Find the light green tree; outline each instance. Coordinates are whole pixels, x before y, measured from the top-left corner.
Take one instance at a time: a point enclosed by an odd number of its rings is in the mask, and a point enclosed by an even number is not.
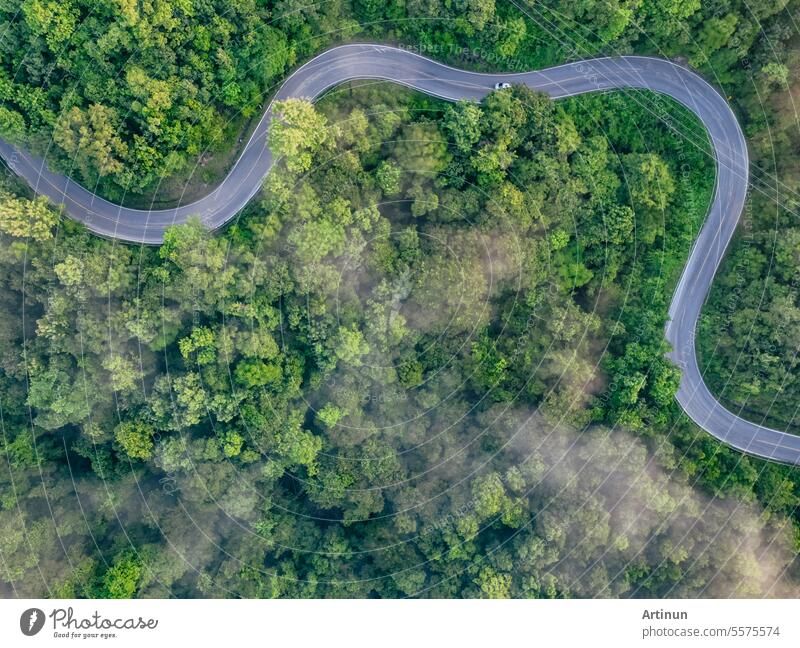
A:
[[[338,359],[347,364],[354,366],[360,366],[362,356],[368,354],[370,350],[368,343],[365,340],[362,332],[354,327],[339,327],[335,349],[335,353]]]
[[[94,104],[85,110],[74,106],[59,118],[53,132],[53,138],[57,145],[68,154],[71,162],[84,178],[102,177],[121,172],[129,150],[118,134],[118,118],[115,110],[99,104]]]
[[[669,168],[661,157],[653,153],[628,155],[625,159],[626,180],[631,198],[645,207],[661,210],[665,209],[675,189],[675,183]]]
[[[52,228],[58,223],[60,216],[58,212],[50,206],[47,198],[41,196],[31,200],[16,197],[7,192],[0,191],[0,230],[15,237],[28,237],[38,241],[43,241],[52,238]]]
[[[398,194],[401,188],[400,183],[402,176],[402,170],[394,163],[390,161],[383,161],[376,170],[375,174],[379,186],[384,195],[391,196]]]
[[[116,426],[114,433],[115,440],[131,458],[146,460],[151,458],[154,446],[153,439],[155,432],[153,427],[140,421],[126,421]]]
[[[296,173],[307,171],[311,166],[313,157],[322,147],[331,142],[332,134],[326,117],[318,112],[310,102],[306,100],[293,98],[273,103],[274,119],[271,126],[268,140],[272,152],[277,156],[283,158],[289,170]]]

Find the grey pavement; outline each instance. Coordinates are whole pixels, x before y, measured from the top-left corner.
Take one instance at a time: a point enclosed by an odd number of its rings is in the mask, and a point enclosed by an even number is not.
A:
[[[446,66],[406,50],[374,44],[355,44],[329,49],[296,70],[279,89],[273,100],[295,97],[315,98],[331,87],[352,79],[386,79],[447,100],[482,100],[499,80],[522,83],[555,99],[591,92],[630,88],[646,89],[667,95],[694,112],[708,131],[716,162],[716,185],[712,204],[675,291],[665,334],[673,349],[669,357],[681,368],[682,376],[676,400],[695,423],[721,441],[745,453],[780,462],[800,465],[800,437],[746,421],[722,406],[707,389],[697,362],[695,343],[697,321],[715,274],[743,211],[747,195],[749,162],[745,139],[737,119],[725,99],[695,72],[664,59],[633,56],[592,59],[537,71],[513,74],[474,73]],[[260,188],[274,161],[266,143],[272,116],[271,103],[230,173],[211,193],[195,202],[164,210],[137,210],[116,205],[101,198],[62,175],[49,171],[44,161],[0,140],[0,153],[13,171],[25,179],[38,194],[46,195],[69,215],[100,235],[134,243],[160,244],[166,229],[196,215],[212,230],[220,227],[235,217]]]

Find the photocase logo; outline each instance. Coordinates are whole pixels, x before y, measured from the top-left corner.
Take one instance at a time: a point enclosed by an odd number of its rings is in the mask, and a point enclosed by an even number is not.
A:
[[[45,616],[43,610],[36,608],[30,608],[22,613],[20,620],[20,628],[23,634],[27,636],[34,636],[41,630],[45,622]]]

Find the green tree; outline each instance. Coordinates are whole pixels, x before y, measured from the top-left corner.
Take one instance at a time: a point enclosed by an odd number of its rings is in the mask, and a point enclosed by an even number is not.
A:
[[[132,598],[136,592],[143,575],[143,566],[139,558],[131,551],[126,551],[116,557],[111,565],[103,576],[103,593],[104,597],[115,599],[125,599]]]
[[[6,191],[0,191],[0,230],[12,236],[30,238],[36,241],[45,241],[51,238],[53,234],[52,230],[58,223],[60,216],[58,212],[50,206],[47,198],[41,196],[31,200],[16,197]]]
[[[361,331],[354,327],[340,327],[338,331],[334,352],[339,360],[352,366],[360,366],[362,362],[361,358],[365,355],[369,353],[370,349]]]
[[[331,142],[332,135],[325,116],[317,112],[309,101],[300,99],[289,99],[273,103],[273,114],[275,118],[272,124],[269,135],[269,146],[275,155],[285,159],[287,168],[294,173],[301,173],[311,168],[313,157],[322,147]]]
[[[128,155],[128,148],[118,134],[118,118],[115,110],[99,104],[93,104],[85,111],[75,105],[60,117],[53,132],[53,138],[56,144],[61,147],[78,170],[83,179],[91,179],[120,173],[124,167],[123,161]]]
[[[447,165],[449,158],[446,141],[442,137],[437,127],[433,124],[413,123],[405,127],[395,147],[394,155],[397,162],[402,168],[409,172],[429,177],[442,171]]]
[[[477,104],[467,101],[460,101],[447,107],[444,118],[444,128],[454,143],[458,150],[464,153],[469,153],[480,140],[482,131],[481,127],[482,111]]]
[[[129,457],[136,459],[147,460],[152,457],[154,448],[153,437],[155,433],[155,429],[151,426],[140,421],[126,421],[116,426],[114,433],[115,439]]]
[[[675,183],[669,168],[665,161],[656,154],[650,153],[648,154],[635,154],[629,155],[625,158],[626,180],[629,193],[633,201],[647,208],[663,211],[667,206],[675,190]]]
[[[395,164],[390,161],[383,161],[378,167],[375,174],[379,186],[384,195],[389,196],[393,196],[399,193],[401,188],[402,170]]]

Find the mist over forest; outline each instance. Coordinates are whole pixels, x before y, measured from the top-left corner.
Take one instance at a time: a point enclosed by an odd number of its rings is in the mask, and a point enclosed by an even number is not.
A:
[[[0,540],[0,597],[531,597],[797,597],[800,593],[800,482],[797,469],[748,457],[717,442],[687,419],[674,399],[680,377],[663,336],[669,302],[714,190],[714,163],[703,127],[685,107],[647,91],[621,91],[553,101],[520,85],[494,91],[481,103],[446,103],[387,82],[361,81],[334,88],[315,104],[296,98],[277,103],[268,143],[280,161],[243,213],[218,233],[194,219],[169,229],[162,246],[135,246],[95,236],[34,193],[4,166],[0,178]],[[599,54],[642,53],[681,58],[726,90],[747,134],[758,187],[779,177],[787,195],[755,191],[699,323],[698,344],[709,389],[747,418],[793,427],[798,401],[796,355],[800,332],[795,206],[797,131],[792,107],[798,58],[786,16],[797,16],[797,2],[628,2],[519,5],[491,0],[379,2],[153,2],[29,0],[0,4],[0,136],[44,155],[52,166],[109,200],[155,209],[208,193],[231,167],[271,94],[290,71],[330,44],[369,40],[393,42],[463,68],[521,71]]]

